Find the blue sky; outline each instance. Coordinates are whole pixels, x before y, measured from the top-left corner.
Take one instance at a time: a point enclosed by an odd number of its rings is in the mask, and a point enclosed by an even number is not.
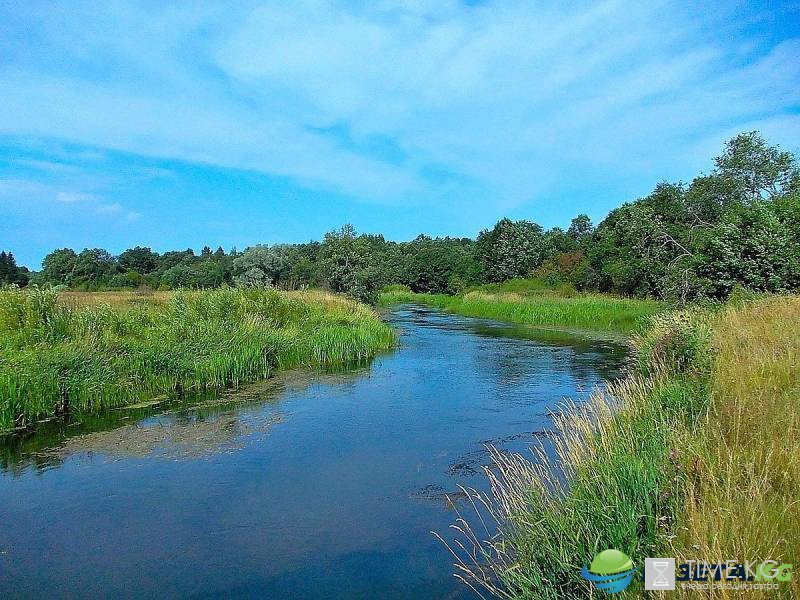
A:
[[[687,180],[710,167],[724,140],[743,130],[760,129],[769,140],[797,153],[800,142],[800,3],[552,2],[382,2],[220,2],[211,7],[194,2],[49,2],[4,0],[0,7],[0,248],[13,250],[20,263],[38,269],[43,256],[55,247],[104,247],[115,253],[138,244],[160,250],[305,241],[350,221],[359,231],[384,233],[388,239],[409,240],[418,234],[471,236],[505,216],[564,226],[580,211],[599,220],[613,207],[647,193],[660,180]]]

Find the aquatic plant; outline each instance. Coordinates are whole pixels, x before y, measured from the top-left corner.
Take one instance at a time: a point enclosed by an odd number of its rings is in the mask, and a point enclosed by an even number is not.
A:
[[[158,395],[221,388],[269,377],[276,370],[302,366],[328,367],[366,359],[394,344],[394,333],[371,309],[351,300],[322,292],[285,293],[263,288],[180,291],[155,298],[116,293],[114,305],[88,294],[61,297],[53,290],[32,288],[24,290],[11,287],[0,290],[0,430],[6,430],[59,414],[98,410],[139,402]]]

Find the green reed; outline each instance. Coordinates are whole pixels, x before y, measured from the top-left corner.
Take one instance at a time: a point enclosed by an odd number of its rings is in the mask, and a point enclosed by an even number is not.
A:
[[[664,310],[665,304],[656,301],[622,298],[599,294],[582,294],[566,297],[555,294],[523,294],[515,292],[496,292],[479,289],[460,295],[452,296],[441,294],[421,294],[400,290],[389,291],[380,295],[380,304],[384,306],[400,303],[422,303],[467,316],[492,319],[521,324],[625,332],[632,332],[649,317]]]
[[[371,309],[350,300],[320,292],[283,293],[268,289],[230,289],[174,293],[166,302],[136,298],[119,305],[102,304],[73,305],[60,301],[57,293],[51,290],[5,288],[0,291],[0,430],[7,430],[62,413],[93,411],[139,402],[160,395],[229,387],[264,378],[278,370],[302,366],[329,367],[353,361],[366,360],[395,343],[395,334]]]

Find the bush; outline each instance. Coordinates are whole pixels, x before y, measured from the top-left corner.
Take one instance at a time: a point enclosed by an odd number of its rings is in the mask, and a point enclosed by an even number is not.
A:
[[[652,317],[645,331],[634,336],[631,341],[636,351],[635,359],[638,371],[643,375],[650,376],[684,373],[688,370],[708,369],[709,363],[708,347],[711,333],[707,314],[698,309],[689,309],[658,314]]]

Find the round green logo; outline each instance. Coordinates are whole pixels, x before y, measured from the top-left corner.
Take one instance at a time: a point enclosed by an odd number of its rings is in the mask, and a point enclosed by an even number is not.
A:
[[[630,558],[620,551],[613,549],[607,549],[596,555],[589,566],[584,566],[581,573],[582,577],[591,582],[599,589],[610,594],[622,591],[630,584],[636,571]]]

